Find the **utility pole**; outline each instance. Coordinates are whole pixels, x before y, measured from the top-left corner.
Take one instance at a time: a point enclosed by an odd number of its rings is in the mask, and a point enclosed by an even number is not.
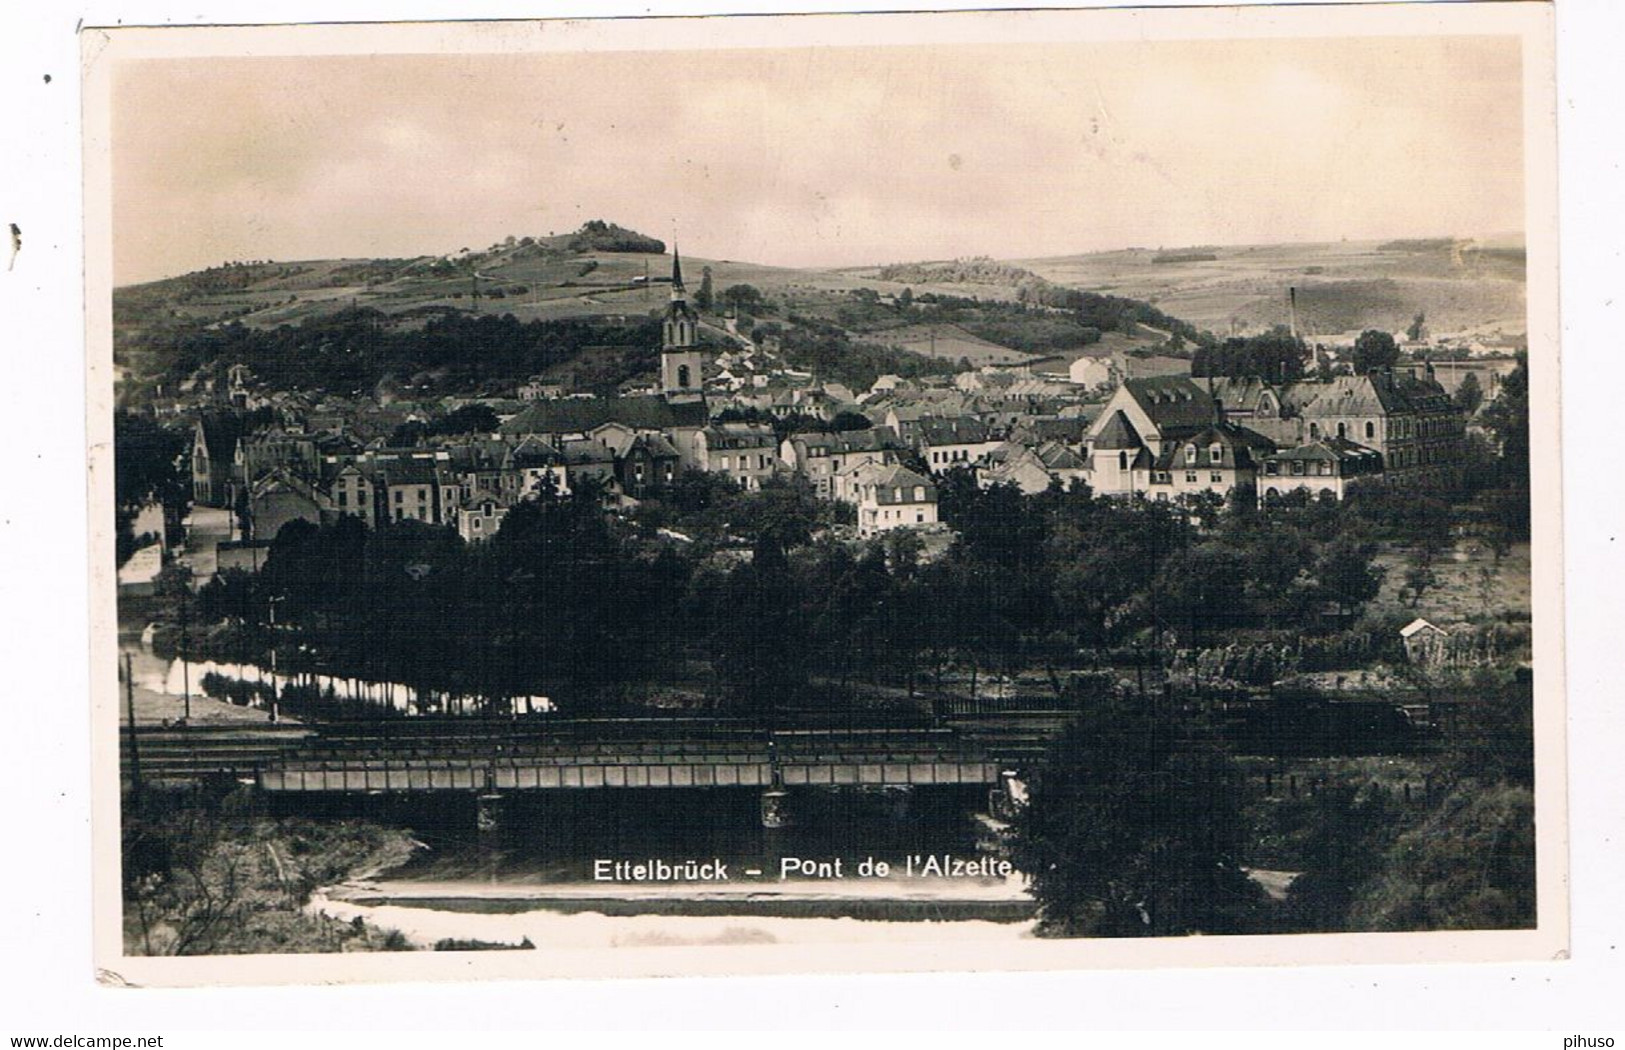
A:
[[[133,678],[130,653],[124,653],[124,675],[130,748],[132,796],[138,809],[141,797],[141,775],[133,696]]]
[[[269,721],[273,723],[277,722],[279,717],[278,704],[277,662],[276,647],[276,624],[275,611],[276,603],[280,598],[273,596],[268,598],[270,641],[271,703]]]
[[[189,725],[191,712],[190,707],[189,666],[188,658],[189,616],[187,603],[183,600],[181,604],[181,636],[179,650],[179,655],[183,673],[183,721]]]

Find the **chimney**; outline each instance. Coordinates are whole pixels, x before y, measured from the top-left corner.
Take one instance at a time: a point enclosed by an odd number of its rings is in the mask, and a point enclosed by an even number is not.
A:
[[[1289,287],[1289,309],[1290,333],[1295,340],[1298,336],[1298,328],[1296,310],[1296,287]]]

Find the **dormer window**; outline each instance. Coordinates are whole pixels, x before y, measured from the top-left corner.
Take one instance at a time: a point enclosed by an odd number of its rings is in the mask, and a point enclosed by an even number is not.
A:
[[[1209,449],[1210,457],[1210,463],[1215,464],[1221,463],[1223,451],[1222,445],[1218,443],[1214,443]]]
[[[1197,461],[1198,452],[1196,447],[1193,445],[1187,445],[1185,452],[1185,457],[1187,465],[1194,465]]]

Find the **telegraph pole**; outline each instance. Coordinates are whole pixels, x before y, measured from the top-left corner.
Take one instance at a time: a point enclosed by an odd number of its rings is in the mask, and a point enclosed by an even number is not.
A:
[[[133,695],[133,678],[130,653],[124,653],[124,677],[129,735],[132,795],[138,806],[141,798],[141,775]]]
[[[183,720],[189,725],[191,712],[190,707],[190,688],[189,683],[188,642],[189,615],[187,603],[183,601],[181,605],[181,635],[179,651],[179,655],[183,673]]]
[[[275,607],[279,597],[273,596],[268,599],[270,637],[271,704],[269,721],[275,724],[278,720],[278,697],[276,639],[276,630]]]

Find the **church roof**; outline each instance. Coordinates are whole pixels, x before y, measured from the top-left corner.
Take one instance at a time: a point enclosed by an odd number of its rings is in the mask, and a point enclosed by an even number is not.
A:
[[[705,426],[708,416],[704,401],[670,402],[658,397],[622,397],[617,398],[569,399],[535,402],[501,427],[502,433],[510,435],[537,433],[585,433],[608,422],[619,422],[635,429],[658,429]]]
[[[1170,431],[1199,429],[1211,423],[1215,416],[1213,400],[1203,389],[1186,376],[1160,376],[1149,378],[1125,380],[1123,386],[1139,405],[1163,436],[1169,436]]]
[[[1135,449],[1141,447],[1141,439],[1123,412],[1119,410],[1112,414],[1092,444],[1095,449],[1108,450]]]

